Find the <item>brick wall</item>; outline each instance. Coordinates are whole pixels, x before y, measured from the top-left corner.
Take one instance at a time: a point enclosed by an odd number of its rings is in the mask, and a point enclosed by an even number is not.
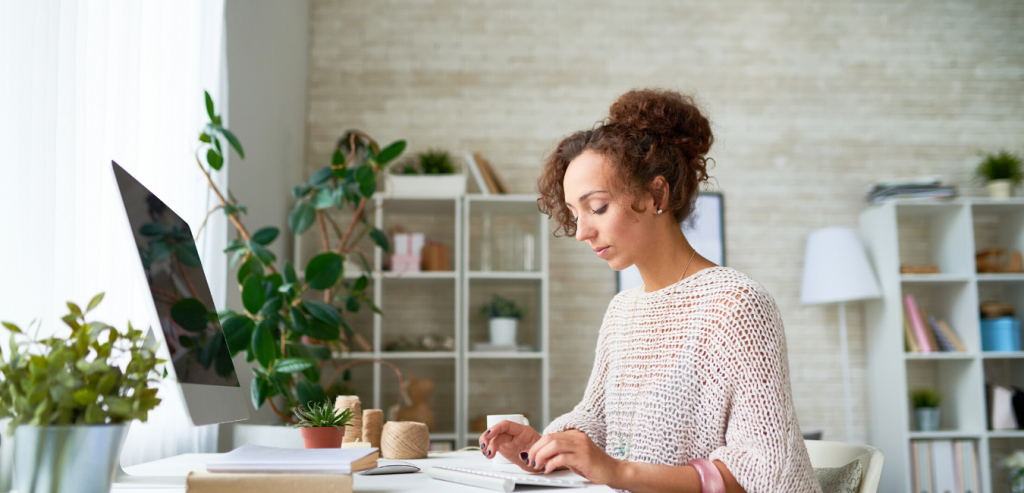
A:
[[[824,430],[827,439],[844,436],[836,309],[798,305],[804,241],[811,230],[832,225],[855,226],[865,187],[875,179],[940,174],[969,194],[982,192],[967,182],[979,150],[1024,148],[1024,4],[1013,1],[804,2],[798,1],[628,1],[492,2],[470,1],[312,1],[305,173],[328,162],[336,137],[347,128],[358,127],[385,141],[405,137],[415,151],[434,147],[481,152],[493,162],[515,192],[532,192],[542,159],[560,137],[600,120],[615,97],[631,87],[659,86],[697,93],[716,130],[714,186],[725,193],[728,264],[761,282],[776,298],[786,324],[795,405],[803,428]],[[552,286],[552,415],[567,411],[579,400],[590,371],[597,330],[615,287],[613,272],[573,238],[551,242]],[[864,331],[857,305],[850,312],[856,439],[866,440]]]

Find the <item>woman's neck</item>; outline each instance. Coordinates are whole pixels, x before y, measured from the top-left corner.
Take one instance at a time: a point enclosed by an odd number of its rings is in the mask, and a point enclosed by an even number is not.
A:
[[[667,232],[666,237],[660,238],[645,247],[644,259],[636,264],[645,285],[644,292],[651,292],[663,289],[704,268],[714,265],[696,253],[687,240],[680,229],[673,227],[674,231]]]

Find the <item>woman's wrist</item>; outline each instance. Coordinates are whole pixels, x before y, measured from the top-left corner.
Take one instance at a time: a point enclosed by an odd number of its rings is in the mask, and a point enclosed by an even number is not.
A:
[[[629,489],[623,486],[632,484],[632,480],[635,475],[635,464],[624,460],[613,459],[613,465],[612,480],[608,482],[608,485],[614,488],[623,489]]]

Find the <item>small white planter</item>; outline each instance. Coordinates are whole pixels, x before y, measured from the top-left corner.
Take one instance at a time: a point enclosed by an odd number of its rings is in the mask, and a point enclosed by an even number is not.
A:
[[[304,445],[300,430],[283,424],[275,425],[240,424],[233,424],[232,449],[248,444],[271,447],[303,449]]]
[[[385,181],[385,194],[403,198],[424,198],[457,197],[464,194],[466,189],[466,177],[462,174],[448,174],[444,175],[389,175]]]
[[[997,180],[992,180],[987,183],[990,198],[997,199],[1007,199],[1013,196],[1013,181],[1006,179],[999,179]]]
[[[489,324],[490,344],[497,346],[516,346],[516,336],[518,319],[510,317],[497,317],[489,319]]]

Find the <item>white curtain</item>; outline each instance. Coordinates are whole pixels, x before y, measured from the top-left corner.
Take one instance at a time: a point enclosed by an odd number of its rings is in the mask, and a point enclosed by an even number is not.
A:
[[[206,120],[203,90],[209,91],[224,114],[227,100],[223,0],[174,2],[79,0],[0,1],[0,278],[0,319],[23,325],[40,318],[44,333],[59,332],[68,299],[83,304],[101,290],[107,297],[93,317],[124,329],[129,319],[137,329],[149,326],[150,301],[110,166],[113,159],[141,181],[197,230],[214,198],[193,157],[199,131]],[[121,463],[128,465],[181,453],[216,451],[216,426],[195,428],[190,424],[174,381],[163,381],[158,396],[164,399],[145,424],[132,426]],[[198,245],[216,304],[223,309],[225,297],[227,225],[223,214],[214,214]],[[219,174],[221,188],[227,175]],[[5,347],[8,335],[0,333]]]

